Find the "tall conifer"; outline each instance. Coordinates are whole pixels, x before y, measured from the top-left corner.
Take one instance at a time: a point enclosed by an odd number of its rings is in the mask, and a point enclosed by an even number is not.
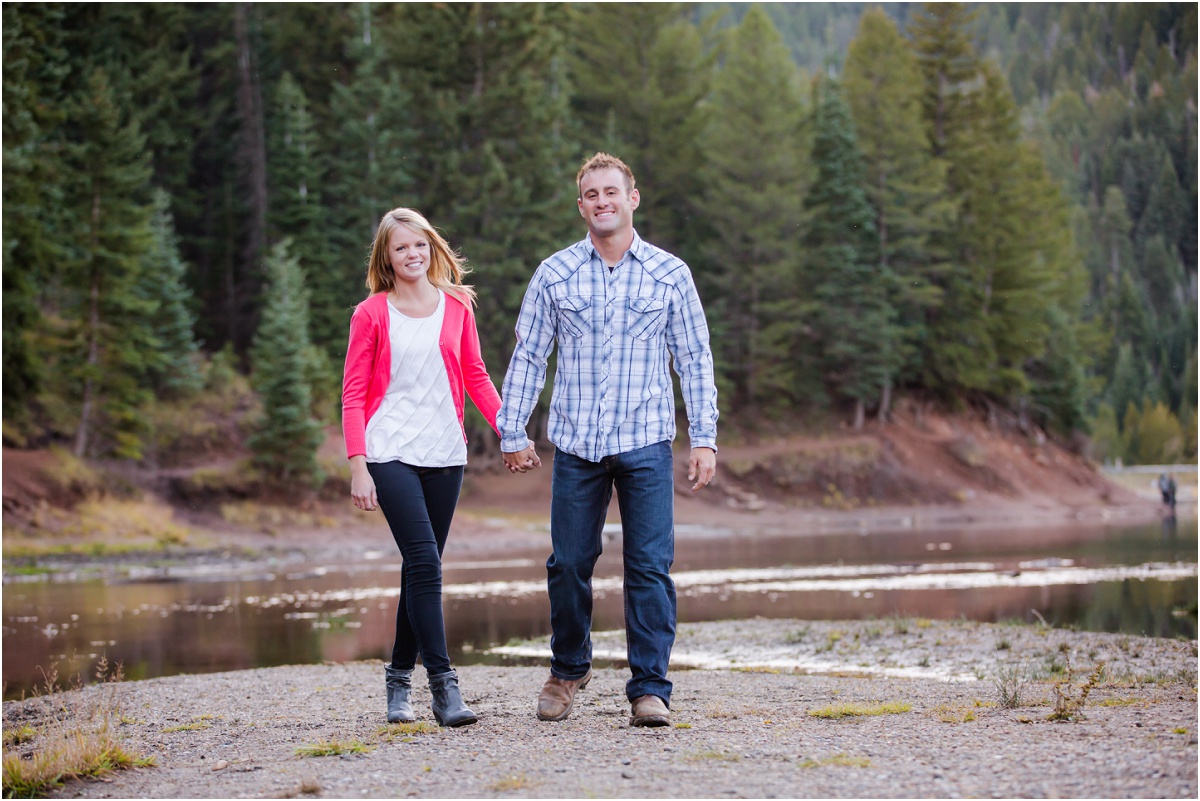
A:
[[[720,111],[711,115],[699,141],[706,164],[700,207],[713,238],[696,266],[703,282],[711,288],[718,373],[730,390],[721,400],[734,412],[769,404],[786,405],[794,399],[803,366],[794,361],[798,295],[795,262],[807,162],[801,131],[801,97],[798,72],[768,16],[755,6],[730,35],[724,63],[714,79],[711,107]]]
[[[843,82],[865,168],[865,187],[874,212],[879,267],[893,274],[890,301],[897,311],[899,366],[904,375],[893,375],[885,387],[879,413],[886,418],[892,382],[899,380],[913,381],[919,373],[921,356],[928,345],[927,316],[940,302],[941,292],[934,279],[943,268],[944,254],[935,247],[954,219],[954,202],[947,197],[944,161],[933,159],[922,115],[922,85],[916,57],[893,23],[880,9],[869,9],[862,15],[858,33],[848,51]]]
[[[143,382],[150,340],[148,321],[155,304],[137,292],[143,267],[142,256],[149,247],[149,221],[152,210],[146,201],[151,168],[144,149],[145,139],[125,104],[129,98],[116,95],[104,70],[93,70],[71,108],[74,136],[67,144],[68,160],[74,176],[66,199],[79,224],[69,268],[67,297],[75,297],[68,317],[78,338],[75,351],[63,355],[75,364],[79,409],[74,446],[75,455],[82,456],[111,450],[120,456],[139,457],[142,422],[137,408],[147,397]]]
[[[890,304],[894,278],[877,256],[878,240],[872,210],[863,187],[865,182],[853,123],[837,83],[827,79],[820,84],[820,101],[817,108],[812,159],[816,172],[813,187],[804,202],[810,216],[805,234],[804,285],[812,310],[809,320],[816,347],[820,353],[823,379],[836,398],[854,401],[854,428],[862,428],[866,404],[876,402],[894,377],[898,361],[895,346],[895,313]]]
[[[323,477],[316,461],[316,452],[322,440],[322,428],[313,415],[313,396],[310,382],[311,358],[308,324],[308,296],[298,258],[290,254],[290,240],[285,239],[273,246],[265,264],[267,279],[262,317],[251,348],[252,384],[262,400],[262,415],[248,444],[253,452],[255,463],[272,481],[318,483]]]

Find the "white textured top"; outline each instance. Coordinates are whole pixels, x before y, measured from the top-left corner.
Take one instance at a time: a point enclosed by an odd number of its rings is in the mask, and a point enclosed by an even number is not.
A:
[[[366,461],[371,462],[399,461],[416,467],[443,467],[467,464],[467,453],[465,441],[452,398],[444,359],[439,345],[446,300],[440,289],[436,312],[426,318],[410,318],[399,312],[389,303],[389,335],[391,351],[391,378],[381,405],[368,422],[366,430]]]

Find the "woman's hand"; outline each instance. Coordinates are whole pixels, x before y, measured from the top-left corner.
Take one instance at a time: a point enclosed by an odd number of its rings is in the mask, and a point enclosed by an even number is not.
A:
[[[350,458],[351,468],[351,495],[355,507],[364,511],[373,511],[377,509],[378,503],[375,484],[367,468],[365,456],[358,455]]]

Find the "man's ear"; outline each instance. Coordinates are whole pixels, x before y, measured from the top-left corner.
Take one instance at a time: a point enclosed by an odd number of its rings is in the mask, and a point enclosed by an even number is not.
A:
[[[583,209],[582,202],[582,198],[577,198],[577,209],[582,217],[586,219],[586,215]]]
[[[630,194],[631,210],[636,210],[640,204],[640,195],[639,191],[635,188]]]

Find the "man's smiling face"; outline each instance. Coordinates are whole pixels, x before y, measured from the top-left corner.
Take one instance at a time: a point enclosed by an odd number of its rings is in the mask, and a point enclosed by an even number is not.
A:
[[[632,229],[632,216],[640,201],[638,190],[627,190],[625,175],[617,167],[590,171],[580,180],[580,196],[577,202],[580,213],[587,223],[589,231],[594,238],[606,238],[622,234]]]

